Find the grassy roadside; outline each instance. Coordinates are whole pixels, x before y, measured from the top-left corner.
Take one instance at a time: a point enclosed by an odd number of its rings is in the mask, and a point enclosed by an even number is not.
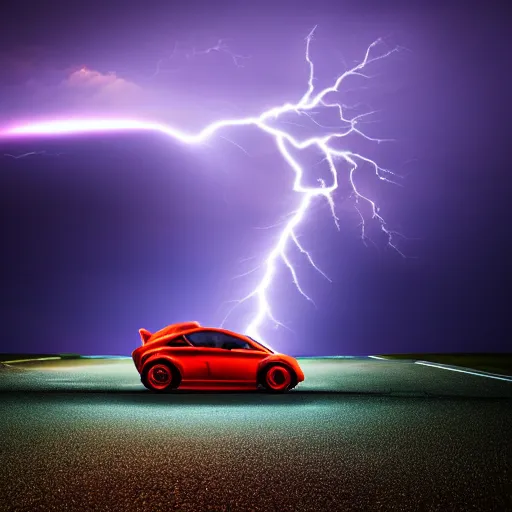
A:
[[[79,359],[81,356],[78,354],[69,353],[59,354],[30,354],[22,353],[24,354],[16,353],[0,353],[0,362],[5,362],[23,360],[28,360],[53,357],[58,357],[62,359]]]
[[[419,360],[457,366],[494,373],[512,376],[512,353],[494,354],[479,353],[471,354],[448,353],[446,354],[386,354],[379,356],[388,359],[406,359]]]

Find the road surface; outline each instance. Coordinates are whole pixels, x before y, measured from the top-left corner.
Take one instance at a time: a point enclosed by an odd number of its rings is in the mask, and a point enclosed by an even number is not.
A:
[[[287,395],[269,395],[258,392],[177,392],[167,395],[155,395],[144,389],[130,359],[100,359],[33,362],[0,369],[0,510],[62,510],[301,511],[372,510],[501,511],[512,510],[512,383],[400,361],[361,359],[301,359],[307,380]]]

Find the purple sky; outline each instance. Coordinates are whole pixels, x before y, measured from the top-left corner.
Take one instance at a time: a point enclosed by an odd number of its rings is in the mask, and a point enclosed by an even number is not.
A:
[[[504,236],[509,230],[505,210],[510,184],[502,115],[507,100],[504,15],[495,10],[468,11],[463,2],[445,2],[442,8],[423,2],[339,2],[273,2],[272,10],[257,2],[173,2],[132,3],[109,1],[105,7],[89,3],[30,2],[0,12],[0,130],[21,122],[67,116],[127,117],[168,123],[195,132],[214,120],[258,114],[271,106],[299,99],[307,88],[308,70],[304,57],[305,37],[314,25],[319,25],[310,49],[320,89],[362,58],[370,42],[382,36],[382,51],[398,46],[404,49],[368,67],[369,80],[354,76],[335,99],[363,110],[378,111],[363,128],[370,136],[396,139],[382,145],[350,137],[343,144],[403,176],[400,187],[374,180],[369,169],[361,173],[360,187],[378,203],[389,226],[411,237],[398,244],[406,259],[389,249],[370,222],[369,227],[376,246],[361,243],[359,222],[344,179],[335,196],[341,231],[336,231],[327,203],[318,201],[300,232],[301,241],[333,283],[312,270],[303,259],[293,255],[302,286],[317,304],[306,301],[293,287],[285,267],[269,293],[275,315],[290,329],[274,329],[269,321],[261,330],[268,342],[280,351],[305,355],[440,351],[505,351],[505,282],[507,274]],[[175,321],[198,320],[206,325],[218,325],[227,311],[226,301],[242,297],[254,287],[261,272],[233,279],[259,265],[275,241],[280,228],[260,229],[277,223],[297,206],[297,195],[290,190],[294,175],[269,137],[251,127],[229,128],[203,146],[187,146],[155,133],[103,134],[44,138],[0,139],[1,232],[3,243],[2,350],[128,354],[139,342],[137,328],[155,330]],[[225,326],[242,329],[257,309],[253,301],[235,311]],[[311,184],[324,175],[318,155],[302,155]],[[293,134],[317,128],[297,115],[284,119]],[[320,111],[317,121],[327,125],[336,121]]]

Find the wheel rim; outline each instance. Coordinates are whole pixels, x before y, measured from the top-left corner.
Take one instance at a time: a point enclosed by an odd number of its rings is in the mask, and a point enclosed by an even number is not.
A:
[[[163,364],[157,364],[150,368],[148,375],[148,380],[151,386],[155,389],[165,389],[171,382],[172,378],[172,374],[171,369],[167,366]]]
[[[291,383],[291,374],[286,368],[278,366],[274,366],[269,369],[266,375],[266,382],[269,388],[276,390],[282,390],[287,388]]]

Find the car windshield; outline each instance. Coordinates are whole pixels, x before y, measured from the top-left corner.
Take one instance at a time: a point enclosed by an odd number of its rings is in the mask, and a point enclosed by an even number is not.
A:
[[[250,336],[245,335],[247,336],[246,337],[250,339],[258,345],[262,347],[268,351],[273,354],[274,352],[274,351],[261,342],[256,340]]]

